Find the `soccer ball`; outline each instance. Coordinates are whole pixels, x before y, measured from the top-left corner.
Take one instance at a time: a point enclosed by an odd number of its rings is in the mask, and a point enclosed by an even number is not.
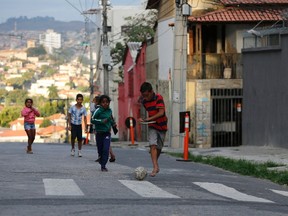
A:
[[[135,178],[140,181],[144,180],[146,178],[147,174],[147,170],[143,167],[139,166],[141,167],[137,167],[134,172],[135,174]]]

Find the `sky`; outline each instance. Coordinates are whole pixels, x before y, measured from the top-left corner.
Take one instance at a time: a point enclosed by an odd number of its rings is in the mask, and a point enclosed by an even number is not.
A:
[[[77,20],[84,21],[84,17],[80,13],[89,9],[98,7],[98,0],[1,0],[0,13],[0,23],[6,22],[8,18],[16,17],[25,16],[29,18],[39,16],[44,17],[46,16],[53,17],[57,20],[62,21],[72,21]],[[110,0],[112,6],[141,6],[141,2],[144,0]]]

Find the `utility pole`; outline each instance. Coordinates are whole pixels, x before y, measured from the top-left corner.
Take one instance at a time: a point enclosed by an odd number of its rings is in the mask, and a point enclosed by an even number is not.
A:
[[[88,23],[89,19],[88,19],[87,15],[95,15],[100,14],[100,9],[90,9],[86,11],[85,11],[82,13],[85,17],[85,32],[86,30],[85,40],[86,40],[84,44],[86,47],[89,46],[90,56],[90,76],[89,80],[90,92],[90,109],[92,105],[93,107],[94,106],[94,102],[93,105],[92,103],[94,96],[94,68],[99,68],[97,67],[95,67],[93,63],[93,54],[92,43],[91,39],[90,30],[88,27]],[[98,35],[97,33],[96,40],[96,50],[97,48],[100,50],[99,44],[100,42],[100,35]],[[93,133],[90,133],[90,141],[95,140],[94,135]],[[98,61],[100,53],[97,53],[97,58],[96,62],[97,66],[98,66]],[[98,28],[97,32],[98,34],[99,29],[100,29],[98,25],[96,23],[96,25]],[[96,17],[96,21],[97,19],[100,21],[99,17]],[[95,75],[97,73],[97,69],[96,71]],[[97,82],[97,78],[96,76],[96,80]]]
[[[92,44],[90,36],[90,32],[88,23],[89,21],[88,17],[85,15],[92,15],[97,14],[98,11],[95,9],[89,9],[91,10],[84,11],[82,14],[86,16],[85,19],[85,41],[83,45],[87,47],[88,46],[89,46],[90,58],[90,75],[89,79],[90,93],[90,103],[93,99],[94,95],[94,82],[93,84],[94,73],[93,68],[94,70],[93,61],[93,57]]]
[[[180,134],[179,130],[180,122],[180,112],[186,111],[186,85],[187,63],[187,18],[191,13],[191,8],[187,1],[188,0],[176,0],[175,18],[174,41],[174,62],[172,74],[172,105],[174,114],[171,118],[172,126],[170,133],[169,142],[170,146],[174,148],[179,148],[183,146],[184,142],[184,134]]]
[[[109,72],[108,67],[110,64],[110,48],[108,44],[108,35],[107,16],[107,6],[110,6],[107,4],[107,0],[100,0],[102,1],[103,13],[102,11],[103,19],[103,23],[102,27],[103,31],[102,39],[103,39],[102,59],[104,78],[104,93],[105,95],[109,95]]]

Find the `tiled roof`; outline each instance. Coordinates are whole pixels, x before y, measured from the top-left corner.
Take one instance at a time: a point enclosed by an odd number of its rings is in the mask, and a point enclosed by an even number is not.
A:
[[[65,120],[65,115],[60,113],[55,113],[57,114],[54,114],[48,117],[49,120],[54,120],[63,119],[64,118]]]
[[[281,14],[282,14],[284,10],[283,8],[279,9],[275,9],[251,8],[247,9],[232,7],[229,7],[222,9],[212,12],[207,13],[203,15],[196,17],[191,16],[187,19],[192,22],[249,22],[262,21],[260,20],[267,21],[275,21],[282,20]]]
[[[220,0],[221,3],[225,5],[232,5],[247,4],[251,5],[252,4],[256,5],[271,4],[288,4],[288,1],[286,0]]]
[[[49,126],[38,131],[37,134],[40,135],[50,135],[56,132],[58,132],[66,130],[65,127],[60,126],[56,126],[50,125],[52,126]]]
[[[0,136],[3,137],[14,137],[18,136],[16,137],[22,136],[20,137],[25,136],[27,136],[26,131],[25,133],[24,129],[22,130],[15,130],[17,131],[10,130],[6,130],[0,131]]]
[[[14,125],[20,123],[18,124],[23,125],[24,125],[24,118],[22,117],[19,118],[11,122],[9,122],[10,127],[12,125]],[[42,123],[44,119],[43,117],[37,117],[35,120],[35,124],[38,125],[42,124]]]

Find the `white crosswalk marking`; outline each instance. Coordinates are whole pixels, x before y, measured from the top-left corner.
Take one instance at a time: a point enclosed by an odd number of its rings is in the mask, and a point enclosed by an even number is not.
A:
[[[143,197],[150,198],[181,198],[177,196],[169,193],[165,191],[153,184],[147,181],[141,181],[123,180],[119,180],[121,183],[138,194]]]
[[[74,181],[73,179],[43,179],[44,186],[46,195],[65,196],[83,196],[84,194],[78,186]]]
[[[273,192],[281,195],[286,196],[288,197],[288,191],[275,190],[271,189],[272,192],[273,190]]]
[[[212,193],[225,197],[240,201],[253,202],[254,202],[273,203],[274,202],[266,199],[260,198],[242,193],[234,189],[235,188],[228,187],[222,184],[217,183],[199,182],[192,182],[200,187],[207,190]]]

